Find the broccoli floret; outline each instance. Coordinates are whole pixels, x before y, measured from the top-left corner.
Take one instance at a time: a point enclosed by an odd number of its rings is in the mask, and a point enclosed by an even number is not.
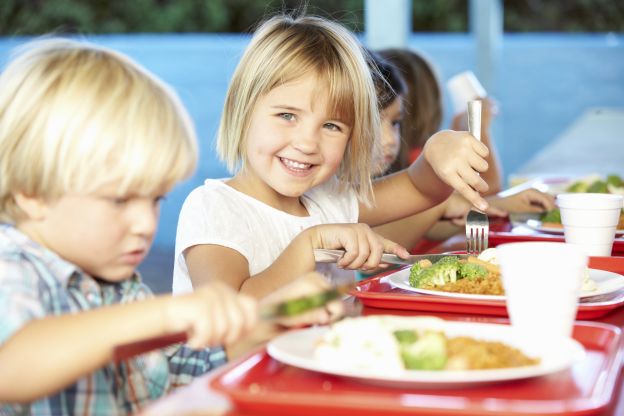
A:
[[[400,344],[411,344],[417,341],[418,337],[418,334],[413,330],[398,330],[393,332],[393,334],[396,339],[399,343]]]
[[[440,370],[445,367],[447,360],[447,347],[446,338],[440,332],[427,331],[416,339],[414,342],[401,342],[398,338],[400,346],[400,354],[403,362],[406,369],[413,370]],[[397,337],[397,332],[414,332],[412,331],[397,331],[394,336]]]
[[[469,280],[473,280],[479,278],[483,278],[488,276],[488,272],[486,268],[480,265],[472,263],[461,263],[459,268],[458,273],[459,278],[465,278]]]
[[[565,190],[568,192],[586,192],[589,185],[585,182],[581,181],[577,181],[572,184]]]
[[[445,264],[450,265],[456,267],[458,267],[460,263],[459,262],[459,258],[456,256],[445,256],[435,263],[435,265],[441,265]]]
[[[594,182],[588,187],[586,192],[591,193],[608,193],[607,184],[607,182],[599,180]]]
[[[561,217],[560,210],[557,208],[547,212],[541,216],[541,220],[542,222],[551,223],[561,223]]]
[[[617,175],[608,175],[606,180],[607,184],[613,186],[617,188],[624,187],[624,183],[621,178]]]
[[[431,266],[426,268],[418,267],[412,267],[410,274],[409,281],[411,286],[419,288],[430,288],[440,286],[450,282],[455,282],[457,279],[457,271],[459,264],[456,257],[452,259],[446,260],[448,258],[444,258]]]

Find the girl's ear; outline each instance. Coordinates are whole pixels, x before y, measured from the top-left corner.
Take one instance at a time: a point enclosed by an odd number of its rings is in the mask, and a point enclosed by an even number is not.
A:
[[[22,193],[18,193],[14,195],[17,206],[25,213],[29,220],[40,220],[44,218],[46,213],[47,205],[45,201],[41,198],[37,197],[28,196]]]

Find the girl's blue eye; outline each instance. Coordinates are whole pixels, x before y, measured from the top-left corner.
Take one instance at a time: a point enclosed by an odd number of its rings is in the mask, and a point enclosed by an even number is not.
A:
[[[281,113],[277,115],[284,120],[290,121],[294,120],[295,117],[294,114],[290,113]]]
[[[338,131],[339,132],[343,130],[337,125],[333,123],[326,123],[325,126],[327,128],[330,130],[334,131]]]
[[[392,122],[392,126],[396,128],[400,128],[402,123],[402,120],[395,120],[393,121]]]

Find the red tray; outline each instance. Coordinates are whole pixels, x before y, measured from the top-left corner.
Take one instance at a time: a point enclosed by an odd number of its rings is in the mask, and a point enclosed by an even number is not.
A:
[[[587,351],[586,357],[568,370],[548,376],[525,380],[477,386],[466,389],[403,389],[374,386],[343,378],[305,370],[283,364],[274,360],[264,351],[257,352],[231,365],[209,384],[212,388],[228,395],[236,409],[232,414],[259,415],[367,415],[396,415],[413,414],[438,416],[451,415],[592,415],[605,410],[609,405],[614,393],[622,359],[622,334],[620,329],[612,325],[589,322],[575,324],[573,337],[584,345]]]
[[[494,247],[501,244],[513,242],[530,241],[540,241],[561,242],[565,241],[563,235],[557,234],[552,234],[540,232],[521,225],[517,226],[512,225],[508,219],[500,219],[490,218],[490,228],[488,236],[488,242],[490,247]],[[624,238],[614,238],[614,242],[611,255],[614,256],[624,256]]]
[[[415,311],[503,316],[508,316],[504,300],[487,300],[456,298],[415,293],[391,286],[387,281],[386,276],[389,272],[382,275],[362,281],[357,286],[353,294],[363,305],[376,308],[410,310]],[[582,320],[599,318],[624,305],[624,290],[611,294],[592,298],[590,302],[580,302],[576,319]],[[624,274],[624,257],[590,257],[589,267]]]

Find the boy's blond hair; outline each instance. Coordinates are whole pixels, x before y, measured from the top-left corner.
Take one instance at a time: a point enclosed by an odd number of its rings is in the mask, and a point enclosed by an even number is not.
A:
[[[366,55],[359,43],[347,29],[338,24],[319,17],[306,16],[296,18],[288,16],[275,16],[260,26],[244,53],[234,74],[227,93],[217,139],[217,152],[232,173],[238,168],[244,168],[246,157],[246,140],[252,112],[259,98],[274,88],[308,74],[317,75],[321,86],[326,85],[329,89],[330,111],[352,126],[351,136],[342,162],[336,174],[340,182],[353,188],[362,202],[369,203],[372,199],[371,169],[373,152],[379,141],[379,115],[374,85],[366,59]]]
[[[19,193],[52,201],[67,193],[87,194],[112,181],[122,181],[117,195],[148,195],[169,190],[175,183],[193,172],[197,157],[196,137],[190,118],[174,92],[145,69],[125,56],[107,49],[81,42],[61,39],[46,39],[30,43],[8,66],[0,77],[0,222],[16,223],[25,217],[15,202],[14,195]]]

